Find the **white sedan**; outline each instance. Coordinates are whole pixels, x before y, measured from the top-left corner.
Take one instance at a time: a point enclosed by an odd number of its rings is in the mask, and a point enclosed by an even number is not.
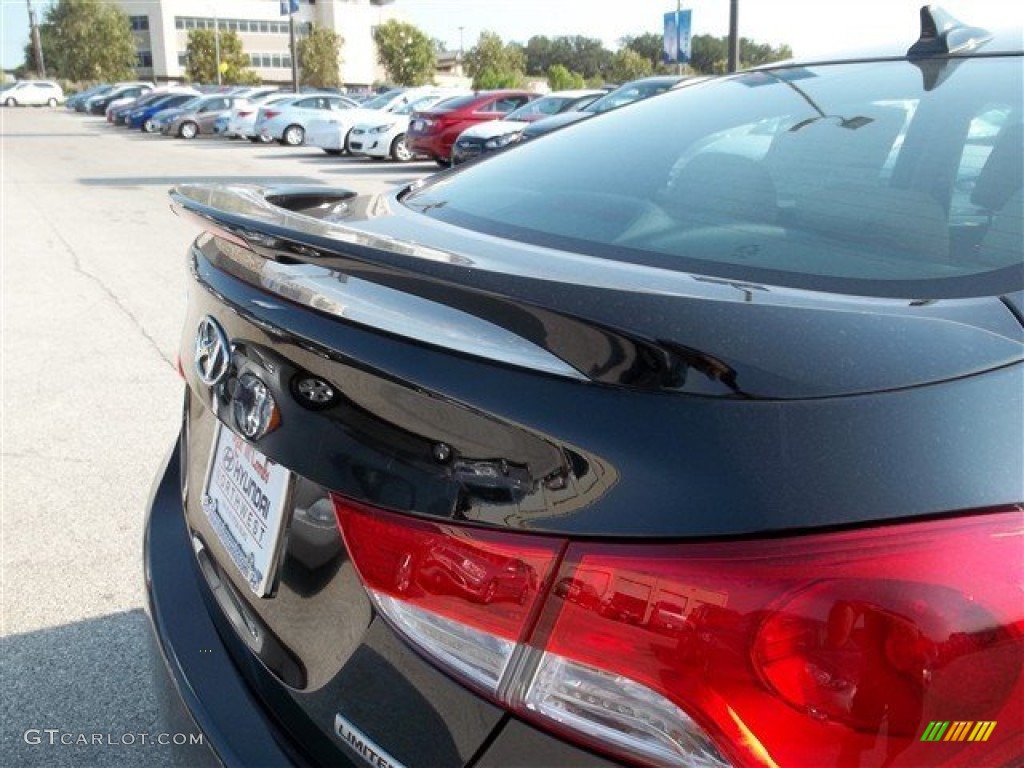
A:
[[[53,108],[64,101],[64,93],[60,86],[53,81],[31,80],[17,81],[2,91],[2,103],[7,106],[36,105],[34,106],[47,105]]]
[[[338,112],[358,107],[357,103],[347,97],[331,94],[311,94],[273,104],[262,106],[257,116],[255,128],[257,133],[265,141],[275,140],[285,145],[298,146],[304,144],[306,127],[310,122],[331,112]]]
[[[469,93],[469,91],[446,91],[433,93],[411,102],[390,113],[378,113],[369,115],[354,126],[349,134],[346,149],[353,155],[380,159],[389,157],[397,162],[406,162],[413,159],[413,154],[404,143],[411,115],[414,111],[430,109],[445,100]]]
[[[394,112],[401,109],[411,102],[419,101],[437,94],[455,95],[455,93],[434,87],[425,87],[392,89],[358,105],[359,109],[334,113],[314,121],[307,127],[305,142],[308,146],[316,146],[321,148],[328,154],[335,155],[342,154],[346,149],[346,142],[350,131],[356,124],[370,120],[381,114]]]
[[[222,135],[229,138],[245,138],[255,143],[262,140],[255,127],[257,117],[260,107],[267,106],[286,100],[294,99],[298,97],[294,92],[273,91],[256,96],[246,96],[235,102],[228,118],[227,125]]]

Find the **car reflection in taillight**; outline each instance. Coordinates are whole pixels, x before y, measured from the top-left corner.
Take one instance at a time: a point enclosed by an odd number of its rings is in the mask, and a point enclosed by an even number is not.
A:
[[[1015,507],[969,517],[798,537],[715,543],[633,544],[571,542],[542,537],[420,521],[334,500],[351,557],[381,612],[423,650],[515,712],[571,740],[629,762],[665,766],[768,765],[1008,765],[1020,760],[1020,730],[1024,709],[1024,619],[1021,509]],[[997,722],[987,742],[920,741],[930,721]]]
[[[400,630],[451,669],[493,696],[518,644],[524,642],[541,597],[543,585],[549,580],[564,543],[555,540],[423,521],[372,509],[334,496],[335,509],[351,558],[378,609]]]

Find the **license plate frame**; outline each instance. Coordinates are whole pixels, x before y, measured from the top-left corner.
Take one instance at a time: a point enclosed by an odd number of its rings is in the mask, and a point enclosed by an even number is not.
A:
[[[293,472],[275,462],[223,424],[218,423],[212,443],[209,463],[201,498],[201,507],[217,539],[243,580],[257,597],[271,597],[276,586],[276,576],[284,543],[287,512],[294,483]]]

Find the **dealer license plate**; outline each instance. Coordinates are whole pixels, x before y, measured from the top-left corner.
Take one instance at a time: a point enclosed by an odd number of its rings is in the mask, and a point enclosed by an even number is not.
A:
[[[291,472],[283,466],[274,462],[227,428],[218,425],[208,476],[202,499],[202,508],[218,538],[256,596],[265,597],[271,590],[282,538],[286,504],[291,484]]]

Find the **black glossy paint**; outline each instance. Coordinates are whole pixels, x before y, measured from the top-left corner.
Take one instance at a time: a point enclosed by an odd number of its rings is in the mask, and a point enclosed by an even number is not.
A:
[[[746,535],[905,518],[1015,502],[1024,495],[1019,425],[1024,422],[1024,365],[1011,363],[986,374],[876,394],[791,401],[707,397],[589,385],[455,355],[330,319],[283,301],[268,309],[265,293],[211,267],[200,251],[195,252],[197,278],[181,353],[188,360],[192,330],[211,313],[244,350],[271,349],[280,360],[273,375],[262,375],[283,409],[282,426],[257,443],[262,451],[316,483],[366,501],[417,514],[450,516],[513,527],[589,536],[705,537]],[[432,457],[433,444],[451,444],[458,459],[500,461],[525,469],[530,492],[496,503]],[[334,384],[344,396],[336,407],[312,412],[296,403],[287,382],[293,371],[308,371]],[[210,409],[215,401],[189,370],[185,372],[198,397]],[[368,485],[358,474],[388,478]]]
[[[1024,350],[1020,322],[997,297],[985,295],[933,300],[863,298],[704,277],[586,257],[477,234],[421,216],[388,198],[360,199],[338,191],[330,220],[297,215],[268,202],[282,193],[191,186],[176,189],[174,202],[208,226],[241,240],[265,257],[291,262],[307,261],[468,311],[545,348],[599,382],[636,388],[682,390],[695,394],[764,399],[805,399],[898,389],[965,376],[1021,361]],[[1006,276],[1012,286],[1019,276]]]
[[[1021,294],[970,294],[942,299],[862,298],[690,275],[590,257],[461,230],[405,208],[396,196],[359,198],[347,191],[189,187],[177,190],[174,203],[210,230],[191,250],[192,281],[180,352],[187,387],[178,463],[172,458],[154,494],[147,529],[147,584],[155,631],[174,687],[225,764],[365,765],[333,732],[338,713],[407,766],[604,765],[602,759],[525,724],[448,676],[419,655],[374,610],[330,514],[329,491],[412,516],[578,538],[683,540],[778,535],[965,513],[1024,500],[1024,365]],[[257,599],[232,564],[199,505],[217,429],[233,429],[233,382],[244,373],[257,375],[277,402],[281,421],[254,445],[295,474],[284,549],[270,596]],[[376,330],[286,298],[229,266],[238,258],[325,266],[338,281],[355,277],[470,314],[542,348],[581,374],[580,378],[552,375]],[[195,330],[206,316],[217,320],[232,343],[230,373],[212,388],[200,382],[192,361]],[[296,382],[318,378],[336,392],[330,403],[303,402]],[[193,646],[214,649],[209,657],[192,653]]]

